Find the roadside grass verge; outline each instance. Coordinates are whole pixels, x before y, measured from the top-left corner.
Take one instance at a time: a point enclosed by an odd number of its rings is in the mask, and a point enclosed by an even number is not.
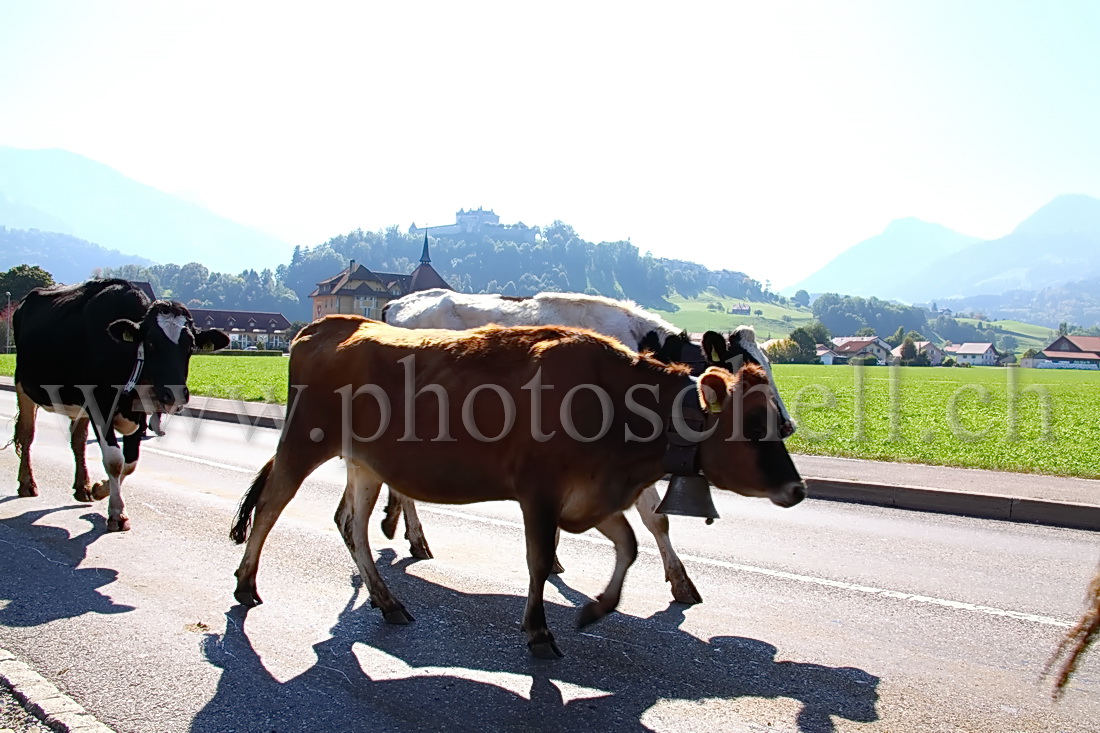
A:
[[[792,451],[812,454],[1096,478],[1100,478],[1100,422],[1096,408],[1100,395],[1100,374],[1092,372],[994,368],[914,368],[866,367],[861,370],[848,366],[777,365],[773,368],[785,401],[800,428],[787,444]]]

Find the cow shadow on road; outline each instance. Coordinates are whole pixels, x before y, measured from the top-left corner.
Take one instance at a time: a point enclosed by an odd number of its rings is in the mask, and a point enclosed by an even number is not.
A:
[[[115,614],[134,610],[132,606],[116,603],[99,590],[117,580],[118,571],[110,568],[78,567],[86,558],[89,546],[106,533],[106,519],[93,511],[79,517],[90,525],[86,531],[73,535],[67,529],[35,523],[52,513],[87,508],[85,503],[29,511],[17,516],[0,520],[0,543],[3,547],[4,562],[0,568],[0,598],[9,601],[0,611],[0,626],[30,627],[61,619],[78,617],[88,613]],[[22,500],[18,497],[6,497],[0,503]]]
[[[775,660],[776,647],[761,640],[726,635],[703,641],[681,629],[685,608],[677,603],[645,619],[615,613],[584,632],[572,631],[577,608],[547,602],[548,619],[568,657],[554,662],[530,658],[518,623],[525,601],[522,596],[462,593],[403,573],[410,560],[389,564],[393,551],[383,550],[380,566],[395,592],[411,601],[419,620],[409,627],[389,626],[369,604],[356,576],[352,593],[327,639],[314,645],[315,665],[282,683],[266,669],[246,632],[247,610],[237,605],[228,612],[225,633],[207,635],[202,650],[209,661],[223,670],[215,695],[191,722],[193,732],[369,729],[375,731],[469,730],[650,731],[650,725],[672,722],[690,710],[694,721],[710,720],[708,727],[722,730],[725,710],[715,724],[705,705],[709,699],[790,699],[801,707],[787,728],[812,733],[835,731],[834,717],[862,723],[877,720],[878,678],[860,669]],[[554,582],[574,605],[590,600],[558,580]],[[769,713],[772,720],[790,712],[787,703]]]

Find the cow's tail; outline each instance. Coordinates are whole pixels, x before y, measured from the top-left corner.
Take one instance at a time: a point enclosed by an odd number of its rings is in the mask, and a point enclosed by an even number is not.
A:
[[[237,544],[241,544],[246,541],[258,502],[272,471],[275,458],[273,456],[260,470],[240,503],[235,522],[230,533],[230,538]]]

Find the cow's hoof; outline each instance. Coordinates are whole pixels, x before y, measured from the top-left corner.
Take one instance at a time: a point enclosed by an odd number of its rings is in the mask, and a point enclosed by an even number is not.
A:
[[[94,499],[88,486],[81,487],[74,487],[74,499],[79,502],[86,503],[92,503]]]
[[[116,532],[129,531],[131,528],[129,519],[124,515],[117,518],[108,518],[107,525],[107,532]]]
[[[384,534],[387,538],[392,540],[395,536],[396,530],[400,517],[398,513],[389,511],[388,506],[386,512],[381,522],[381,528]]]
[[[406,625],[412,623],[415,619],[405,609],[401,604],[397,604],[394,608],[383,612],[384,619],[387,623],[399,625]]]
[[[528,646],[531,654],[537,658],[544,659],[555,659],[562,658],[564,655],[557,646],[552,638],[548,640],[528,642]]]
[[[559,559],[555,555],[554,564],[552,571],[553,574],[560,574],[565,572],[565,570]]]
[[[38,496],[38,491],[36,485],[32,484],[21,484],[18,488],[18,496],[23,497],[34,497]]]
[[[105,480],[95,483],[91,488],[91,495],[94,500],[102,500],[110,495],[110,486],[109,481]]]
[[[262,604],[263,602],[254,588],[246,588],[238,587],[234,593],[234,598],[240,604],[248,608],[252,608]]]
[[[425,539],[418,542],[410,541],[410,553],[414,558],[422,560],[430,560],[434,557]]]
[[[688,605],[692,605],[702,603],[703,599],[690,579],[684,576],[681,582],[672,582],[672,590],[675,601]]]
[[[601,601],[592,601],[584,606],[578,616],[577,623],[577,629],[583,628],[599,620],[609,613],[611,609],[606,609]]]

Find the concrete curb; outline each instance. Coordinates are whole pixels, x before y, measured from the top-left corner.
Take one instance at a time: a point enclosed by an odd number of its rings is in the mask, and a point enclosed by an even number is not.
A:
[[[806,478],[808,496],[813,498],[912,510],[1095,531],[1100,531],[1100,506],[990,494],[963,492],[898,485],[871,484],[839,479]]]
[[[57,733],[115,733],[112,729],[98,721],[93,715],[8,651],[0,647],[0,683],[8,687],[28,711]]]

